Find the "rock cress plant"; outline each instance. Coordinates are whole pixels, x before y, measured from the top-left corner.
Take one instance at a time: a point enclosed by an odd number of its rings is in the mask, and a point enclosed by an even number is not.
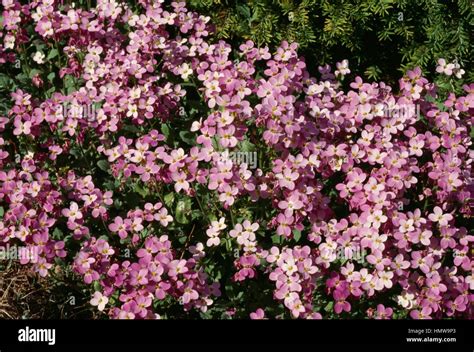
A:
[[[22,85],[13,87],[8,110],[0,120],[0,242],[33,248],[38,257],[21,261],[43,277],[52,275],[57,267],[73,271],[93,308],[119,319],[190,317],[301,318],[367,317],[378,319],[411,317],[417,319],[453,317],[473,318],[472,232],[467,224],[472,215],[472,144],[470,136],[474,107],[474,84],[464,86],[464,96],[438,97],[436,86],[425,79],[418,68],[411,70],[400,80],[397,92],[382,82],[347,81],[348,61],[339,62],[334,74],[329,66],[321,67],[319,80],[308,73],[304,59],[297,56],[297,45],[285,42],[273,53],[249,41],[237,48],[213,39],[209,18],[188,11],[184,2],[138,1],[133,5],[112,0],[98,0],[96,8],[74,8],[57,1],[33,1],[25,6],[14,0],[3,0],[0,62],[6,69],[20,62],[25,74]],[[257,152],[259,162],[256,170],[231,159],[230,152]],[[366,257],[355,258],[361,249]]]

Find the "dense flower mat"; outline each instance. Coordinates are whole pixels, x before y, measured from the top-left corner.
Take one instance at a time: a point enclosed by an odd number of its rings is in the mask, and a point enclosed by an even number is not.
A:
[[[3,0],[3,26],[0,36],[0,66],[7,76],[16,70],[23,72],[19,80],[7,80],[11,96],[2,97],[8,106],[0,119],[0,242],[18,249],[20,262],[31,267],[38,275],[54,280],[57,270],[70,271],[82,287],[84,298],[112,318],[168,318],[198,316],[205,318],[406,318],[473,318],[472,232],[468,222],[472,216],[472,164],[474,153],[470,136],[474,109],[474,84],[464,86],[464,95],[439,96],[436,86],[424,78],[419,68],[407,72],[395,90],[385,84],[364,82],[358,77],[348,83],[348,61],[339,62],[334,73],[329,66],[321,67],[318,79],[308,73],[304,59],[297,55],[297,45],[284,42],[274,53],[249,41],[237,48],[213,39],[208,18],[188,11],[183,2],[169,5],[161,1],[138,1],[134,6],[112,0],[97,1],[97,7],[88,10],[64,6],[58,1],[33,1],[25,6],[14,0]],[[461,69],[440,59],[439,73],[462,75]]]

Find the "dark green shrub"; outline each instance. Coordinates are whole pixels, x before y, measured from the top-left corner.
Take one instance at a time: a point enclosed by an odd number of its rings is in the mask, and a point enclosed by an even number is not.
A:
[[[392,83],[400,77],[400,71],[417,66],[430,73],[434,72],[437,59],[442,57],[450,61],[456,60],[467,72],[463,80],[473,82],[472,70],[474,53],[470,35],[474,26],[474,8],[469,0],[308,0],[252,0],[248,1],[218,0],[189,0],[188,6],[210,16],[216,27],[218,37],[229,39],[237,43],[249,39],[260,45],[267,44],[271,46],[279,44],[282,40],[295,41],[300,44],[300,52],[305,56],[308,63],[314,66],[325,63],[333,64],[345,58],[349,59],[352,71],[363,74],[370,79],[381,79]]]

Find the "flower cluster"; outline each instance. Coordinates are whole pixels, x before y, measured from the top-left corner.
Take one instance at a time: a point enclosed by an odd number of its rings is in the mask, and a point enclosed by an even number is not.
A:
[[[297,55],[297,45],[283,42],[274,53],[249,41],[234,49],[224,41],[212,41],[209,19],[187,10],[184,2],[140,1],[134,6],[112,0],[98,0],[96,8],[89,10],[62,7],[52,0],[33,1],[26,6],[15,0],[2,0],[4,8],[0,64],[11,65],[28,42],[27,23],[34,23],[35,37],[47,47],[62,45],[60,54],[34,54],[35,65],[46,65],[59,56],[58,81],[74,83],[45,96],[36,88],[48,80],[46,73],[26,89],[16,89],[11,95],[13,103],[6,117],[0,117],[0,205],[4,211],[0,219],[0,241],[37,249],[38,257],[31,261],[33,269],[43,277],[58,264],[72,267],[79,281],[90,290],[90,303],[113,318],[127,319],[172,317],[178,306],[185,314],[195,311],[207,317],[217,317],[224,311],[254,319],[281,317],[316,319],[329,317],[411,318],[473,317],[474,283],[471,249],[474,237],[466,223],[472,215],[472,164],[474,153],[470,136],[474,113],[474,84],[464,86],[464,96],[450,95],[444,101],[418,68],[407,72],[395,93],[386,83],[366,83],[359,77],[347,83],[351,71],[347,60],[338,63],[334,74],[329,66],[319,67],[319,79],[309,74],[304,59]],[[245,163],[235,163],[229,153],[257,151],[260,168],[252,169]],[[438,73],[461,75],[463,70],[439,60]]]
[[[193,258],[186,260],[177,258],[166,235],[159,237],[148,235],[143,245],[136,253],[137,261],[123,260],[114,256],[115,252],[106,240],[93,237],[84,243],[82,248],[74,260],[74,269],[84,277],[84,282],[89,284],[94,281],[99,281],[104,293],[96,292],[90,303],[99,307],[102,311],[108,301],[117,302],[116,307],[109,310],[109,315],[113,318],[125,319],[144,318],[160,318],[154,311],[154,302],[165,301],[168,297],[172,297],[182,305],[184,310],[199,308],[204,313],[213,302],[211,296],[220,296],[219,283],[207,284],[207,275],[202,269],[197,267],[197,261]]]
[[[439,73],[446,74],[444,75],[450,76],[454,74],[456,78],[460,79],[464,74],[465,72],[457,62],[451,63],[446,63],[446,59],[441,58],[439,59],[438,60],[438,65],[435,70]]]

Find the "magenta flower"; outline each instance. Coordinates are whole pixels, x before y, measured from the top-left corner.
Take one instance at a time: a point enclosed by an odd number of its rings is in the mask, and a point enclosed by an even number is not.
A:
[[[336,314],[341,314],[343,310],[344,311],[346,312],[350,312],[351,308],[351,307],[350,303],[346,301],[347,295],[344,291],[335,290],[333,294],[333,296],[336,302],[334,306],[334,310]]]

